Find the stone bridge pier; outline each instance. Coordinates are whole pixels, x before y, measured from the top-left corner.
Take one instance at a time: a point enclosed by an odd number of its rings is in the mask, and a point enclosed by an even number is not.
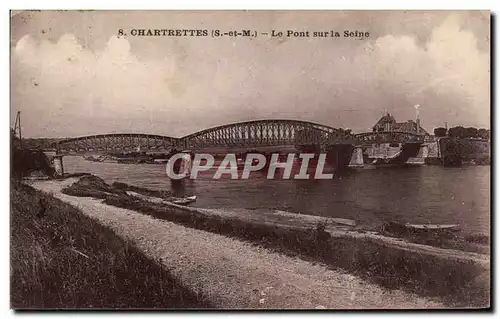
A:
[[[44,153],[49,161],[49,162],[51,166],[55,171],[55,177],[63,177],[64,175],[64,170],[63,159],[64,155],[62,154],[58,154],[57,152],[53,151],[46,151]]]
[[[441,152],[438,141],[429,142],[421,144],[420,148],[416,157],[410,157],[407,162],[407,164],[418,165],[422,165],[431,163],[438,162],[441,157]]]
[[[363,150],[362,146],[355,146],[352,153],[348,167],[353,168],[360,168],[364,167]]]

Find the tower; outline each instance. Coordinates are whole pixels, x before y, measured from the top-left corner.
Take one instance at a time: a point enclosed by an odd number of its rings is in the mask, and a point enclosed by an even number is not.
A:
[[[14,136],[18,136],[19,138],[19,147],[22,148],[22,139],[21,122],[20,111],[18,111],[16,117],[16,119],[14,129]]]
[[[418,104],[417,104],[414,106],[416,110],[416,133],[419,134],[420,134],[420,126],[419,109],[420,105]]]

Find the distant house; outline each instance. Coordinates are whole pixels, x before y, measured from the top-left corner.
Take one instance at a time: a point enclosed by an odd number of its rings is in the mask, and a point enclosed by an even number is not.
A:
[[[430,135],[427,131],[420,126],[420,120],[418,117],[416,121],[410,120],[403,122],[397,122],[393,116],[388,113],[386,113],[375,125],[373,128],[373,132],[389,132],[393,131],[404,132],[412,133],[422,135]]]

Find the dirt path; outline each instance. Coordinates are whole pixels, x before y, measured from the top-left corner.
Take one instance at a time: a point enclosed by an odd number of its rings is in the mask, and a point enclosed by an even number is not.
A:
[[[352,275],[338,271],[330,270],[326,267],[283,255],[233,239],[204,231],[188,228],[129,210],[106,205],[95,199],[74,197],[60,193],[62,188],[74,182],[78,179],[69,179],[62,181],[37,181],[30,184],[34,187],[77,207],[85,214],[112,228],[118,235],[131,239],[149,257],[158,260],[177,277],[181,283],[206,296],[219,308],[320,308],[345,309],[390,308],[419,308],[444,307],[441,303],[397,290],[388,291]]]

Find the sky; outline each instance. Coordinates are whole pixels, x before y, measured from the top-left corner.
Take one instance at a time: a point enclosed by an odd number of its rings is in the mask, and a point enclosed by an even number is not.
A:
[[[210,127],[243,121],[263,119],[293,119],[310,121],[334,127],[350,128],[355,132],[368,131],[386,111],[400,121],[415,119],[417,104],[422,125],[429,132],[447,122],[449,127],[458,125],[490,128],[490,13],[478,11],[158,11],[31,11],[14,13],[11,18],[11,121],[13,125],[17,111],[21,111],[23,137],[70,137],[110,133],[147,133],[179,137]],[[118,36],[119,28],[128,34],[133,29],[214,29],[226,31],[249,29],[260,32],[281,31],[338,31],[342,37],[344,30],[369,32],[369,38],[282,38],[259,35],[255,38],[231,37],[161,37]]]

